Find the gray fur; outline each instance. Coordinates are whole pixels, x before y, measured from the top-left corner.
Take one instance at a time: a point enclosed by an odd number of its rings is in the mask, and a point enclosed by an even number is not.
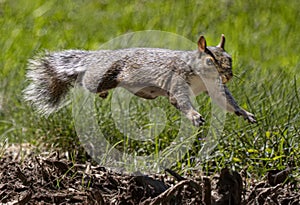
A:
[[[218,82],[222,89],[217,89],[216,94],[212,94],[211,97],[217,100],[223,96],[226,100],[226,105],[222,104],[219,105],[230,111],[242,116],[250,122],[256,122],[253,114],[249,113],[238,106],[225,84],[232,76],[231,59],[230,55],[224,51],[225,38],[223,35],[219,46],[213,47],[206,47],[206,42],[203,36],[199,38],[198,45],[198,50],[192,51],[184,51],[153,48],[132,48],[116,50],[83,51],[79,50],[69,50],[58,52],[48,53],[29,61],[28,71],[26,77],[31,82],[24,92],[25,100],[30,101],[35,108],[44,115],[48,115],[63,106],[65,101],[65,97],[69,90],[76,80],[80,82],[83,87],[93,93],[98,93],[104,98],[109,90],[119,86],[123,87],[140,97],[148,99],[153,99],[159,96],[165,96],[169,98],[171,104],[184,113],[188,119],[192,121],[195,126],[201,125],[204,121],[201,115],[194,109],[190,99],[191,95],[197,95],[203,91],[210,92],[206,85],[214,86],[211,82]],[[225,93],[220,91],[225,89]]]

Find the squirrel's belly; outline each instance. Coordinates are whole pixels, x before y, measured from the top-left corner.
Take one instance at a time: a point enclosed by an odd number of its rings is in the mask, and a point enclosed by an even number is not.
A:
[[[140,86],[121,86],[123,87],[137,96],[142,98],[149,99],[154,99],[159,96],[167,96],[167,91],[162,89],[158,87],[152,86],[138,87]]]

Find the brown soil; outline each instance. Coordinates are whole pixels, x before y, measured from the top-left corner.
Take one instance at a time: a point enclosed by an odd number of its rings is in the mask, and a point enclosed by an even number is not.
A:
[[[92,166],[89,162],[81,163],[68,160],[66,156],[61,156],[56,152],[40,155],[35,155],[28,153],[24,155],[14,150],[7,149],[0,158],[0,204],[4,203],[11,204],[145,204],[204,204],[208,205],[213,204],[217,205],[226,204],[236,205],[241,204],[277,204],[296,205],[300,204],[300,187],[296,179],[292,178],[290,168],[280,171],[274,170],[269,172],[265,180],[259,181],[244,180],[239,173],[228,169],[223,169],[219,175],[213,176],[182,176],[171,170],[165,170],[165,173],[160,175],[151,175],[135,176],[113,172],[104,167],[98,166]]]

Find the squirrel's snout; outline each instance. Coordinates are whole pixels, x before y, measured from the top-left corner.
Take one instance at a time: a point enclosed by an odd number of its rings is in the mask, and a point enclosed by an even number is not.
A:
[[[222,83],[224,84],[228,82],[233,76],[233,73],[231,72],[226,74],[225,74],[221,76],[222,78]]]

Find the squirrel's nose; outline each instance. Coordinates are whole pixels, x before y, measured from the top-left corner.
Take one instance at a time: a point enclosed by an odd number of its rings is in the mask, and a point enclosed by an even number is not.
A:
[[[226,75],[227,80],[229,80],[233,77],[233,73],[231,72],[227,74]]]

